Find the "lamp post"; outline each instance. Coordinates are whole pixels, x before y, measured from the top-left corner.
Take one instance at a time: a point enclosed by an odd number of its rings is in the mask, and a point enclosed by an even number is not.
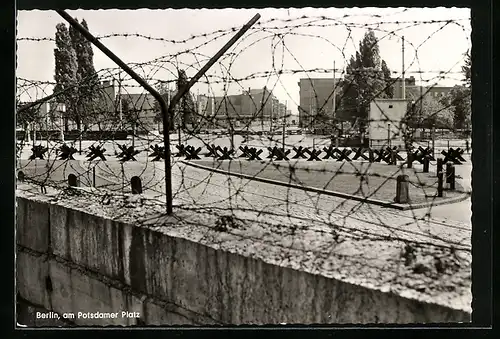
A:
[[[33,126],[33,140],[32,138],[33,143],[33,147],[35,147],[36,141],[36,123],[34,120],[32,124]]]
[[[283,117],[283,124],[282,137],[283,153],[285,150],[285,143],[286,127],[286,119],[287,118]]]
[[[433,124],[432,127],[432,146],[433,156],[435,156],[435,124]]]
[[[63,103],[59,103],[57,106],[59,112],[61,113],[60,118],[60,129],[61,141],[64,142],[64,113],[66,109],[65,104]]]
[[[387,136],[387,138],[388,146],[391,147],[390,129],[391,125],[392,124],[388,123]]]
[[[181,125],[179,122],[178,127],[178,144],[180,147],[181,143]]]

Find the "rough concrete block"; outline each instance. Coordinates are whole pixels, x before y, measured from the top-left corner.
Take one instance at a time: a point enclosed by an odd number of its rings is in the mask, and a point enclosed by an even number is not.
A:
[[[47,253],[49,244],[50,227],[49,216],[49,205],[45,203],[31,201],[24,198],[17,198],[16,221],[16,239],[18,244],[41,253]]]
[[[50,309],[55,311],[61,316],[65,313],[73,313],[75,310],[74,292],[75,288],[72,283],[71,273],[71,269],[63,264],[54,260],[50,260],[50,275],[52,283],[52,289],[51,296],[52,304]],[[68,320],[73,321],[73,318]]]
[[[53,254],[67,260],[71,260],[71,257],[69,243],[69,231],[68,212],[67,208],[58,205],[52,204],[49,211],[50,215],[51,227],[50,238],[51,236],[51,242],[53,249]]]
[[[145,320],[148,325],[161,325],[165,326],[186,325],[197,325],[194,321],[178,313],[172,312],[168,310],[165,306],[158,304],[150,300],[146,300],[144,303],[144,309],[147,316]]]
[[[122,242],[120,232],[122,224],[101,218],[78,211],[68,209],[58,206],[51,207],[52,233],[51,235],[54,246],[54,254],[107,276],[111,278],[123,281],[124,277],[123,268],[123,258],[121,246]]]
[[[49,206],[25,199],[18,221],[23,235],[35,233],[35,242],[19,236],[18,242],[25,242],[38,249],[47,248],[40,230],[45,228],[50,237],[55,254],[73,263],[66,263],[50,260],[50,271],[45,257],[18,252],[18,287],[22,297],[59,313],[136,311],[142,318],[92,319],[75,319],[76,323],[82,325],[134,325],[139,323],[195,323],[199,324],[220,323],[228,324],[301,323],[382,323],[387,322],[410,323],[470,321],[469,314],[407,298],[305,272],[301,268],[291,269],[246,256],[212,248],[207,245],[143,228],[111,221],[59,206]],[[48,296],[45,278],[50,274],[52,291]],[[50,226],[30,220],[50,220]],[[122,288],[118,282],[125,282],[128,286]],[[145,301],[145,294],[149,295],[152,301]]]
[[[18,251],[16,257],[16,268],[17,282],[16,287],[21,297],[33,304],[43,306],[47,308],[50,308],[50,303],[46,288],[46,278],[49,274],[48,263],[46,257],[47,256]]]
[[[204,260],[204,258],[196,258],[196,248],[197,244],[181,239],[176,239],[174,248],[175,250],[172,254],[172,274],[169,278],[172,283],[170,295],[173,303],[197,313],[205,314],[206,310],[205,306],[207,298],[213,297],[208,295],[202,290],[203,285],[200,282],[201,277],[198,276],[197,267],[197,260]]]

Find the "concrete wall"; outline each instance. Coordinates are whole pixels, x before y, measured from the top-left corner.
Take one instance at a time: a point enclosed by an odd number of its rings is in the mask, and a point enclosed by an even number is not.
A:
[[[125,325],[144,324],[167,325],[298,323],[411,323],[470,321],[470,313],[402,297],[396,294],[372,289],[281,265],[268,263],[247,253],[257,244],[247,243],[239,246],[239,252],[224,250],[219,243],[235,243],[227,233],[215,232],[220,239],[212,239],[206,228],[191,226],[190,231],[182,235],[180,223],[174,219],[171,230],[179,236],[173,236],[150,228],[88,214],[84,205],[79,209],[72,207],[73,201],[58,198],[57,202],[17,196],[17,287],[20,297],[61,315],[65,313],[77,315],[71,321],[79,325]],[[118,317],[114,319],[86,319],[78,317],[78,312],[123,312],[137,312],[139,317]]]

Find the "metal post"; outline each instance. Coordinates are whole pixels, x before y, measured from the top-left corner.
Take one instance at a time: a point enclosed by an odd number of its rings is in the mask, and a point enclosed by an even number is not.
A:
[[[49,148],[49,136],[48,129],[49,131],[48,124],[49,126],[48,121],[48,116],[50,108],[49,109],[48,107],[47,112],[45,116],[45,126],[46,140],[47,148]]]
[[[135,145],[135,140],[136,126],[135,121],[132,126],[132,147],[136,146]]]
[[[387,137],[387,143],[390,148],[391,146],[390,130],[390,128],[391,124],[389,123],[388,122]]]
[[[119,113],[120,129],[123,129],[123,117],[122,104],[121,85],[121,73],[119,70],[118,77],[118,103]],[[114,88],[113,89],[114,91]]]
[[[180,147],[181,143],[181,126],[179,123],[178,130],[178,144]]]
[[[442,172],[443,170],[443,160],[442,158],[438,158],[437,161],[436,169],[437,173]]]
[[[406,98],[405,93],[405,73],[404,56],[404,44],[405,40],[403,35],[402,37],[402,99],[404,99]]]
[[[76,29],[88,40],[119,66],[128,74],[141,85],[159,102],[161,111],[163,115],[164,138],[165,156],[165,178],[166,190],[167,214],[172,214],[172,197],[171,174],[171,163],[170,146],[169,133],[168,133],[170,124],[167,107],[165,102],[161,95],[143,79],[138,75],[124,62],[120,59],[106,47],[71,16],[63,10],[57,10],[57,13],[67,21],[72,26]]]
[[[443,197],[443,173],[442,171],[438,171],[437,173],[438,179],[437,196],[439,197]]]
[[[432,128],[432,148],[433,156],[435,156],[435,125],[433,125]]]
[[[334,59],[333,66],[333,84],[334,88],[333,91],[333,115],[331,116],[335,117],[336,105],[336,90],[335,73],[335,61]]]
[[[455,183],[456,179],[455,172],[455,167],[453,163],[451,166],[450,180],[449,185],[450,183],[450,190],[455,190]]]
[[[260,14],[256,14],[248,23],[243,26],[237,34],[220,49],[194,77],[189,81],[187,85],[179,89],[179,90],[172,99],[169,108],[173,108],[177,103],[179,99],[185,95],[189,90],[206,72],[237,40],[242,36],[243,36],[248,29],[257,22],[260,17]]]
[[[60,119],[60,128],[61,140],[64,144],[65,139],[64,141],[64,116],[65,108],[64,104],[60,104],[57,106],[59,106],[61,114]]]
[[[34,121],[33,124],[33,129],[32,127],[33,133],[33,137],[32,142],[33,140],[33,148],[36,144],[36,125]]]
[[[430,160],[428,156],[426,156],[428,155],[424,156],[423,161],[424,162],[423,165],[423,173],[427,173],[429,172],[429,168]]]
[[[283,128],[282,133],[283,133],[282,137],[283,153],[285,150],[285,139],[286,129],[286,125],[285,118],[283,118]]]
[[[148,92],[152,94],[159,103],[163,117],[163,127],[164,131],[163,135],[165,151],[165,178],[166,190],[167,214],[172,214],[171,156],[170,145],[170,116],[173,112],[173,110],[179,99],[185,95],[189,90],[206,72],[240,37],[244,35],[247,30],[260,18],[260,14],[256,14],[248,23],[244,25],[236,35],[217,52],[197,74],[189,81],[187,85],[179,89],[174,97],[171,101],[168,107],[160,93],[159,93],[144,80],[139,76],[126,64],[108,49],[73,18],[63,10],[57,10],[58,14],[60,15],[81,33],[86,38],[117,64],[135,80],[143,86]]]
[[[82,150],[82,132],[80,127],[79,136],[79,153],[81,156]]]
[[[122,185],[122,193],[124,193],[124,186],[125,188],[124,179],[124,165],[122,161],[121,163],[121,169]]]
[[[270,128],[271,140],[271,144],[273,140],[273,114],[274,100],[275,99],[271,98],[271,102],[270,119]]]

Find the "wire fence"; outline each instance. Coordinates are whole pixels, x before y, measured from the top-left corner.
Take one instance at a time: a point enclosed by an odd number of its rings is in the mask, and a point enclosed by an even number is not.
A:
[[[386,19],[362,25],[349,16],[339,17],[317,16],[261,20],[249,29],[198,81],[207,91],[201,95],[185,94],[170,113],[170,131],[163,131],[162,116],[157,101],[119,67],[98,70],[97,78],[81,79],[53,98],[37,101],[52,95],[56,82],[17,78],[18,111],[17,188],[26,192],[72,194],[74,199],[88,199],[89,206],[127,212],[141,224],[148,210],[162,211],[166,201],[164,132],[170,134],[171,179],[174,215],[186,210],[216,218],[216,230],[250,238],[273,238],[285,248],[310,251],[318,257],[337,257],[345,264],[337,269],[362,277],[370,276],[396,289],[401,286],[433,295],[470,292],[471,226],[467,223],[433,217],[434,209],[453,208],[443,202],[464,200],[470,190],[470,125],[452,123],[456,102],[429,100],[436,91],[435,81],[444,80],[462,81],[462,72],[453,70],[465,62],[465,56],[445,70],[418,70],[419,48],[450,26],[458,27],[466,37],[470,30],[468,20],[391,21]],[[205,48],[227,42],[241,27],[231,27],[176,40],[133,33],[115,33],[96,37],[102,42],[139,39],[167,46],[164,54],[151,60],[127,64],[170,103],[178,90],[213,57]],[[350,54],[346,46],[359,44],[351,34],[354,30],[373,31],[381,44],[385,39],[402,37],[400,32],[411,27],[430,27],[432,33],[421,42],[405,40],[405,47],[414,51],[414,59],[407,61],[405,76],[414,75],[426,89],[410,84],[411,100],[383,101],[389,88],[400,88],[401,71],[392,70],[389,76],[365,68],[349,69]],[[334,68],[308,68],[288,44],[291,38],[328,40],[320,32],[332,29],[345,30],[347,38],[340,47],[331,42],[343,57]],[[269,44],[271,69],[247,74],[233,70],[233,65],[262,41]],[[279,100],[273,93],[285,77],[300,78],[300,101],[293,93],[296,89],[286,88],[287,100]],[[18,44],[54,44],[54,37],[17,37]],[[353,88],[370,92],[364,97],[348,101]],[[92,86],[87,97],[71,91]],[[326,85],[315,77],[318,73],[333,81]],[[248,83],[257,80],[263,85],[252,90]],[[425,117],[410,121],[408,117],[425,113]],[[388,105],[394,105],[402,115],[391,112]],[[141,196],[133,204],[130,196]],[[358,272],[352,273],[352,265],[358,266]],[[359,114],[369,106],[369,114]],[[86,105],[71,105],[72,100]],[[167,53],[175,46],[176,53]]]

